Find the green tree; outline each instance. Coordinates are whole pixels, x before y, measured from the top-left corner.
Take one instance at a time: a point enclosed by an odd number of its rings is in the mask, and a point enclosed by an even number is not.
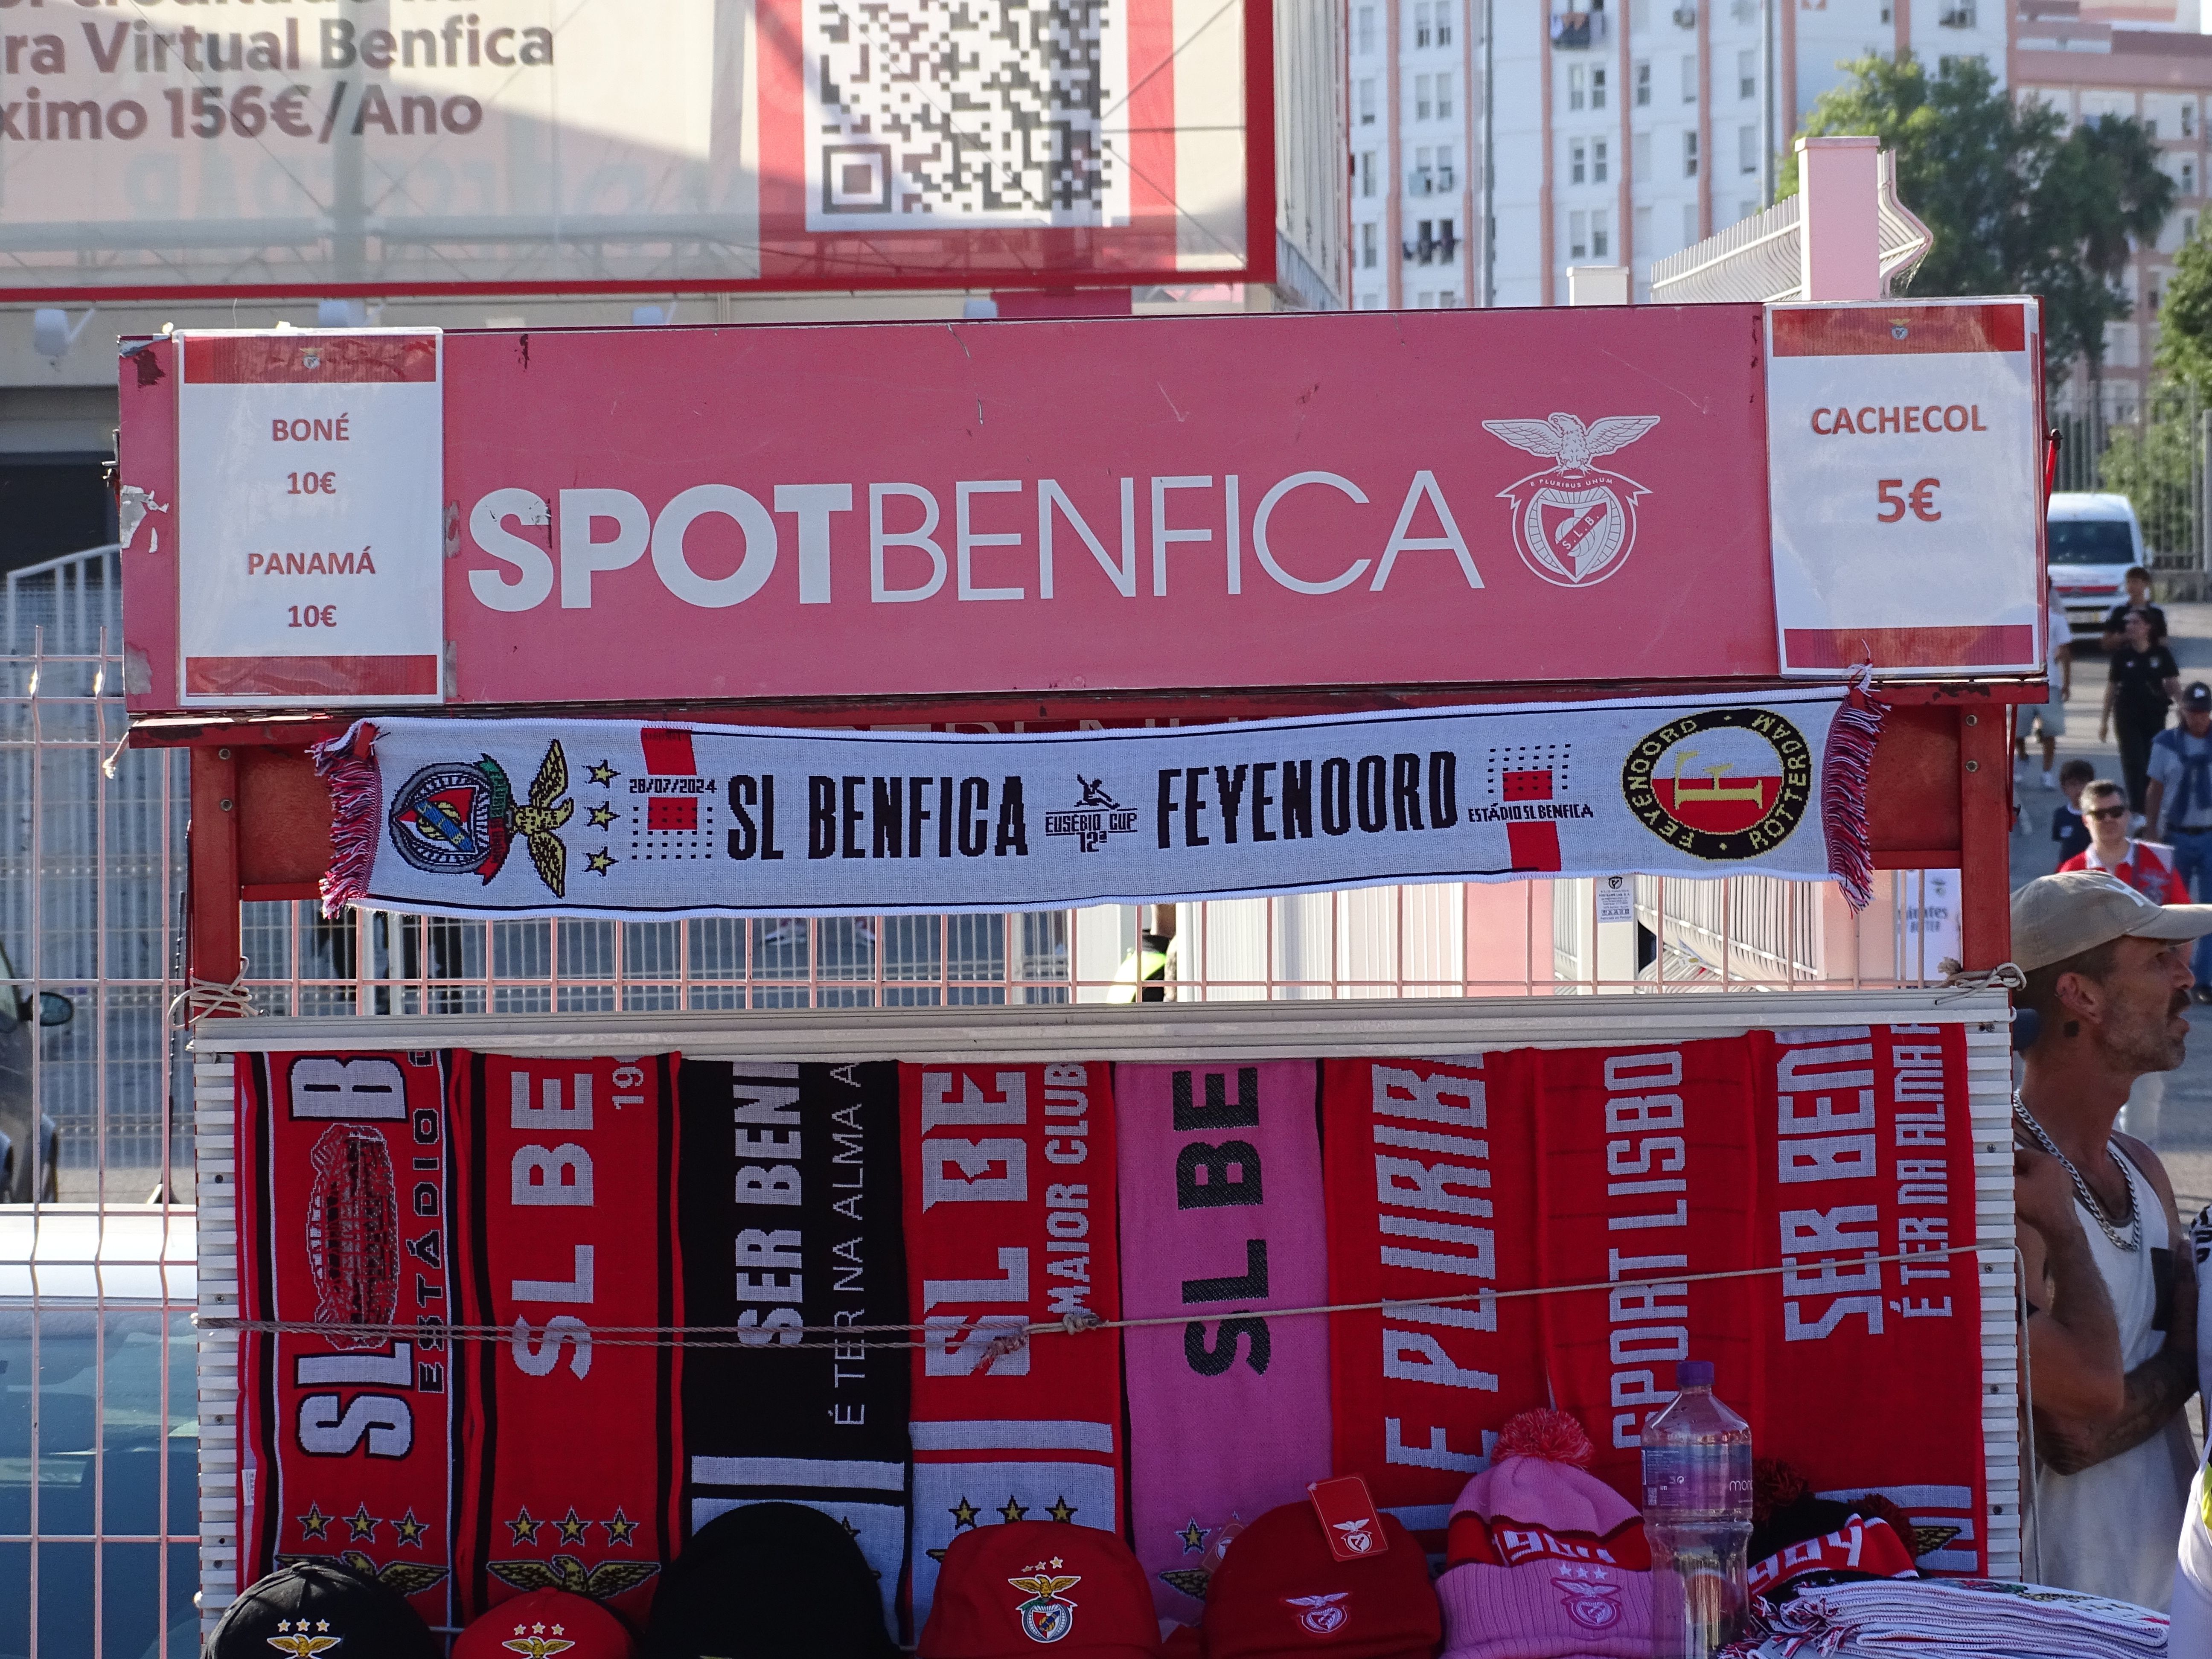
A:
[[[2113,428],[2098,467],[2100,487],[2127,496],[2136,512],[2152,552],[2169,556],[2192,556],[2198,545],[2194,484],[2200,463],[2196,441],[2199,421],[2197,403],[2181,387],[2170,385],[2153,389],[2145,422],[2140,428],[2123,426]]]
[[[1979,58],[1948,58],[1932,79],[1922,62],[1909,52],[1895,61],[1872,54],[1842,65],[1849,78],[1816,100],[1803,129],[1810,136],[1873,135],[1896,155],[1899,198],[1935,233],[1934,246],[1909,281],[1915,295],[2032,293],[2044,297],[2047,370],[2055,386],[2076,356],[2087,361],[2093,382],[2100,380],[2106,324],[2130,315],[2132,300],[2117,283],[2136,243],[2154,237],[2174,204],[2174,185],[2158,167],[2156,146],[2140,122],[2109,116],[2066,131],[2062,115],[2039,101],[2018,102],[2001,88]],[[1795,155],[1783,170],[1782,194],[1796,190]]]
[[[2160,315],[2160,335],[2155,354],[2155,364],[2171,380],[2194,391],[2200,404],[2212,404],[2212,220],[2208,220],[2179,251],[2166,289]]]

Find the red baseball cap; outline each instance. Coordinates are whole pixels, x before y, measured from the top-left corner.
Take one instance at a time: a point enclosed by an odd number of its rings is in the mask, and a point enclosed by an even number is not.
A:
[[[507,1659],[517,1654],[526,1659],[635,1659],[637,1650],[635,1640],[618,1616],[588,1596],[550,1587],[531,1591],[501,1602],[470,1623],[456,1638],[451,1659]]]
[[[1380,1516],[1388,1547],[1379,1554],[1349,1561],[1336,1560],[1312,1504],[1297,1501],[1267,1511],[1236,1537],[1208,1583],[1201,1628],[1206,1659],[1274,1659],[1274,1656],[1313,1655],[1326,1659],[1429,1659],[1442,1638],[1441,1612],[1421,1546],[1395,1516]]]
[[[1036,1654],[1039,1644],[1053,1644],[1063,1659],[1099,1655],[1102,1659],[1159,1659],[1162,1646],[1151,1590],[1140,1565],[1117,1534],[1067,1522],[1023,1521],[960,1532],[945,1554],[931,1611],[917,1645],[920,1659],[1007,1659]]]

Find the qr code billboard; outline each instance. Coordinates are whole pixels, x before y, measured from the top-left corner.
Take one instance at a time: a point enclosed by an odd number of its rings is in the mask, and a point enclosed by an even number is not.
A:
[[[1116,133],[1126,130],[1128,82],[1123,0],[810,0],[805,10],[807,228],[818,231],[1015,227],[1106,227],[1127,223],[1127,164]]]

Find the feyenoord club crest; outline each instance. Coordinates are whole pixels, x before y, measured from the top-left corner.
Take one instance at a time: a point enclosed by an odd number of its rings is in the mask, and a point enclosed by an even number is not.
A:
[[[1282,1598],[1285,1605],[1299,1610],[1299,1623],[1307,1632],[1318,1636],[1330,1636],[1343,1628],[1348,1620],[1348,1609],[1341,1605],[1348,1597],[1348,1591],[1328,1594]]]
[[[1700,859],[1721,860],[1745,860],[1774,849],[1795,830],[1810,806],[1813,793],[1812,746],[1792,723],[1773,710],[1754,708],[1708,709],[1675,720],[1648,734],[1632,747],[1621,775],[1625,801],[1640,822],[1659,838]]]
[[[391,841],[404,860],[415,868],[435,874],[477,873],[488,884],[503,866],[516,838],[525,841],[537,873],[556,897],[565,896],[566,848],[556,832],[573,816],[565,756],[558,741],[554,741],[542,761],[526,802],[517,803],[505,770],[487,754],[477,763],[441,763],[418,769],[395,796],[386,817]]]
[[[1557,460],[1556,467],[1523,478],[1499,494],[1512,505],[1511,520],[1516,548],[1528,568],[1547,581],[1563,586],[1592,586],[1618,571],[1632,550],[1636,533],[1636,501],[1649,490],[1626,477],[1593,467],[1593,459],[1624,447],[1658,423],[1660,416],[1611,416],[1586,426],[1576,416],[1555,412],[1547,420],[1484,421],[1485,430],[1532,455]]]
[[[1016,1613],[1022,1632],[1030,1640],[1042,1644],[1056,1643],[1073,1630],[1076,1607],[1063,1594],[1081,1582],[1079,1576],[1059,1574],[1049,1570],[1059,1565],[1057,1559],[1052,1562],[1037,1564],[1026,1576],[1007,1579],[1012,1587],[1027,1592],[1029,1598],[1018,1606]]]

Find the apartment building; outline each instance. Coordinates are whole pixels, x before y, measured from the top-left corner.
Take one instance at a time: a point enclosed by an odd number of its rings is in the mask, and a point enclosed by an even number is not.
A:
[[[1350,0],[1352,304],[1358,308],[1565,303],[1570,264],[1628,265],[1638,300],[1648,297],[1650,264],[1760,210],[1803,112],[1842,76],[1838,64],[1869,51],[1912,50],[1927,60],[1979,54],[2003,76],[2008,69],[2005,0],[1554,0],[1551,8],[1480,0]],[[1486,136],[1494,161],[1486,216],[1482,163]]]
[[[2129,0],[2117,4],[2089,0],[2022,0],[2011,41],[2008,75],[2017,97],[2046,102],[2073,123],[2112,114],[2136,118],[2150,130],[2177,189],[2177,204],[2155,242],[2141,247],[2120,280],[2134,304],[2131,316],[2107,325],[2102,382],[2104,418],[2118,424],[2140,419],[2156,339],[2158,315],[2177,252],[2197,233],[2205,208],[2206,115],[2212,107],[2212,37],[2200,33],[2197,0]],[[2087,376],[2075,374],[2061,395],[2064,404],[2086,412]]]

